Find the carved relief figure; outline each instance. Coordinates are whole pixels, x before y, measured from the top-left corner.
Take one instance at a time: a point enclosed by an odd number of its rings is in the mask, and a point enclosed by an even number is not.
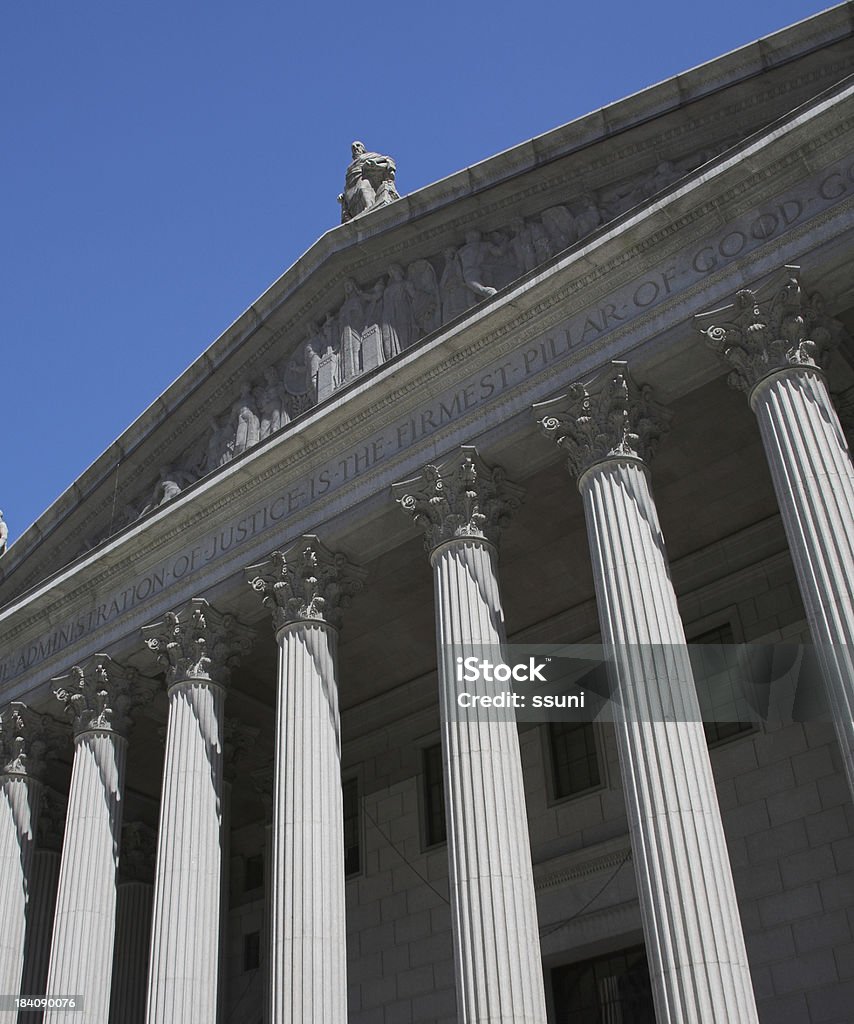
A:
[[[492,243],[483,240],[480,231],[471,230],[466,233],[466,242],[459,251],[459,258],[462,269],[463,278],[468,288],[480,298],[489,297],[495,294],[497,289],[484,282],[484,264],[489,260],[490,256],[501,256],[500,248]]]
[[[352,278],[347,278],[344,283],[345,298],[338,315],[339,333],[339,349],[343,362],[343,379],[348,380],[361,370],[361,336],[366,326],[365,302],[373,300],[375,296],[363,293]]]
[[[492,232],[487,237],[486,242],[490,247],[483,268],[484,277],[497,289],[501,289],[517,278],[515,263],[509,243],[509,236],[499,232]]]
[[[444,252],[445,265],[440,280],[440,289],[442,304],[442,322],[446,323],[457,316],[464,312],[474,304],[475,300],[463,277],[463,271],[458,252],[454,247],[447,247]]]
[[[230,461],[233,456],[234,432],[229,422],[221,424],[215,416],[210,418],[210,430],[205,461],[205,472],[211,472]]]
[[[340,367],[340,351],[336,343],[337,329],[335,319],[331,314],[327,314],[322,330],[323,338],[323,358],[330,360],[330,373],[334,387],[339,386],[342,382]]]
[[[509,248],[515,264],[517,277],[532,270],[537,266],[537,256],[531,230],[522,217],[514,217],[510,224],[511,234],[509,242]]]
[[[548,209],[541,214],[541,220],[549,240],[552,255],[565,249],[577,239],[574,217],[565,206],[559,205]]]
[[[598,227],[602,220],[601,214],[592,195],[585,193],[573,203],[573,212],[575,220],[576,238],[581,239]]]
[[[372,152],[367,152],[363,143],[355,140],[351,147],[352,160],[347,169],[345,176],[345,190],[338,198],[342,206],[342,223],[345,223],[364,211],[399,198],[395,185],[396,166],[393,158]]]
[[[305,373],[305,381],[306,393],[310,395],[313,403],[316,403],[318,392],[318,372],[321,360],[321,356],[311,341],[307,341],[304,347],[303,357]]]
[[[194,481],[193,476],[180,468],[171,466],[161,467],[159,479],[155,485],[150,501],[142,510],[140,514],[144,515],[175,497],[187,486]]]
[[[248,380],[242,384],[240,396],[234,406],[232,412],[235,425],[235,435],[233,451],[234,456],[239,455],[260,441],[260,420],[253,395],[252,385]]]
[[[382,339],[383,359],[388,360],[402,352],[417,340],[417,326],[414,319],[413,306],[415,291],[414,286],[405,279],[403,268],[398,264],[392,264],[389,268],[389,279],[382,293],[381,331]]]
[[[267,367],[264,372],[265,384],[258,390],[258,402],[260,415],[259,440],[263,440],[289,422],[290,418],[285,407],[286,395],[284,387],[274,367]]]
[[[431,264],[427,260],[421,259],[413,262],[408,268],[407,277],[414,290],[413,305],[413,312],[417,326],[423,334],[429,334],[441,326],[441,300],[435,272]]]

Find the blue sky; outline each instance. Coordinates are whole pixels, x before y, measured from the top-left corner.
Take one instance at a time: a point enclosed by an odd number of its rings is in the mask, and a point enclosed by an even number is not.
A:
[[[762,4],[718,0],[713,6],[663,0],[644,5],[616,0],[594,4],[460,0],[418,4],[221,2],[94,0],[33,2],[4,5],[0,34],[0,114],[4,147],[0,298],[3,316],[0,499],[13,540],[273,281],[340,216],[336,201],[354,137],[396,158],[402,195],[598,107],[822,10],[827,4],[784,0]]]

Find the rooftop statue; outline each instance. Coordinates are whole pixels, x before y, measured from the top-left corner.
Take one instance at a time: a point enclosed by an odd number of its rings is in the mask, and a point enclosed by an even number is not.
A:
[[[2,511],[0,511],[0,555],[4,554],[7,548],[8,532],[8,528],[4,520]]]
[[[337,198],[342,207],[341,223],[346,223],[354,217],[370,209],[383,205],[400,198],[395,187],[396,164],[392,158],[375,152],[367,152],[363,142],[355,141],[351,145],[352,159],[346,171],[344,192]]]

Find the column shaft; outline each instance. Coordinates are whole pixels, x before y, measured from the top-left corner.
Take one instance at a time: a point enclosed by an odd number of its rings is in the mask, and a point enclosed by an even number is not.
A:
[[[800,368],[765,378],[751,393],[751,404],[756,414],[813,639],[817,649],[850,788],[854,795],[854,466],[821,372]]]
[[[468,1024],[544,1024],[546,1018],[537,915],[517,728],[514,721],[500,721],[494,712],[477,708],[462,710],[457,705],[458,692],[472,686],[456,682],[455,658],[476,645],[503,646],[505,639],[494,549],[490,543],[475,538],[444,543],[433,552],[441,716],[448,825],[448,846],[459,1021]]]
[[[145,1019],[145,1004],[152,915],[153,885],[138,880],[119,884],[117,900],[116,933],[110,1013],[110,1024],[142,1024]]]
[[[639,461],[610,459],[592,466],[579,480],[586,517],[603,643],[614,662],[621,711],[616,730],[657,1019],[662,1024],[756,1023],[757,1017],[739,914],[711,768],[683,630],[670,577],[663,540],[645,469]]]
[[[174,684],[169,691],[169,716],[158,837],[146,1021],[150,1024],[211,1024],[217,1016],[221,894],[221,832],[223,688],[208,681],[190,680]]]
[[[83,1011],[76,1016],[80,1024],[104,1024],[108,1020],[115,926],[117,869],[121,830],[122,802],[127,741],[122,737],[109,731],[85,731],[76,736],[65,833],[63,845],[46,993],[54,996],[79,995],[83,997]],[[48,1009],[44,1015],[45,1024],[59,1024],[67,1019],[67,1011]]]
[[[36,823],[38,813],[41,787],[40,783],[25,775],[3,774],[0,778],[0,923],[0,991],[6,994],[21,994],[27,926],[30,913],[33,888],[32,874]]]
[[[276,759],[273,800],[272,927],[270,963],[273,1024],[322,1024],[346,1021],[346,935],[344,897],[343,812],[340,773],[340,738],[337,687],[337,630],[318,620],[293,622],[278,631],[279,654]]]

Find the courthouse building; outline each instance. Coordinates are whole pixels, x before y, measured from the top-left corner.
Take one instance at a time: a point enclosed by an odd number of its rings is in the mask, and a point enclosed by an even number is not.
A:
[[[854,4],[845,3],[402,197],[393,159],[354,142],[337,224],[271,286],[0,558],[0,993],[81,998],[80,1010],[49,1006],[42,1019],[90,1024],[323,1024],[739,1022],[837,1024],[854,1021],[854,471],[847,441],[854,401]],[[603,644],[618,705],[613,721],[555,716],[519,721],[478,704],[461,708],[455,656],[506,642],[523,646]],[[757,717],[743,712],[738,680],[700,708],[687,643],[758,644],[773,683],[788,679],[813,643],[825,712],[770,697]],[[2,1020],[41,1020],[6,1001]]]

